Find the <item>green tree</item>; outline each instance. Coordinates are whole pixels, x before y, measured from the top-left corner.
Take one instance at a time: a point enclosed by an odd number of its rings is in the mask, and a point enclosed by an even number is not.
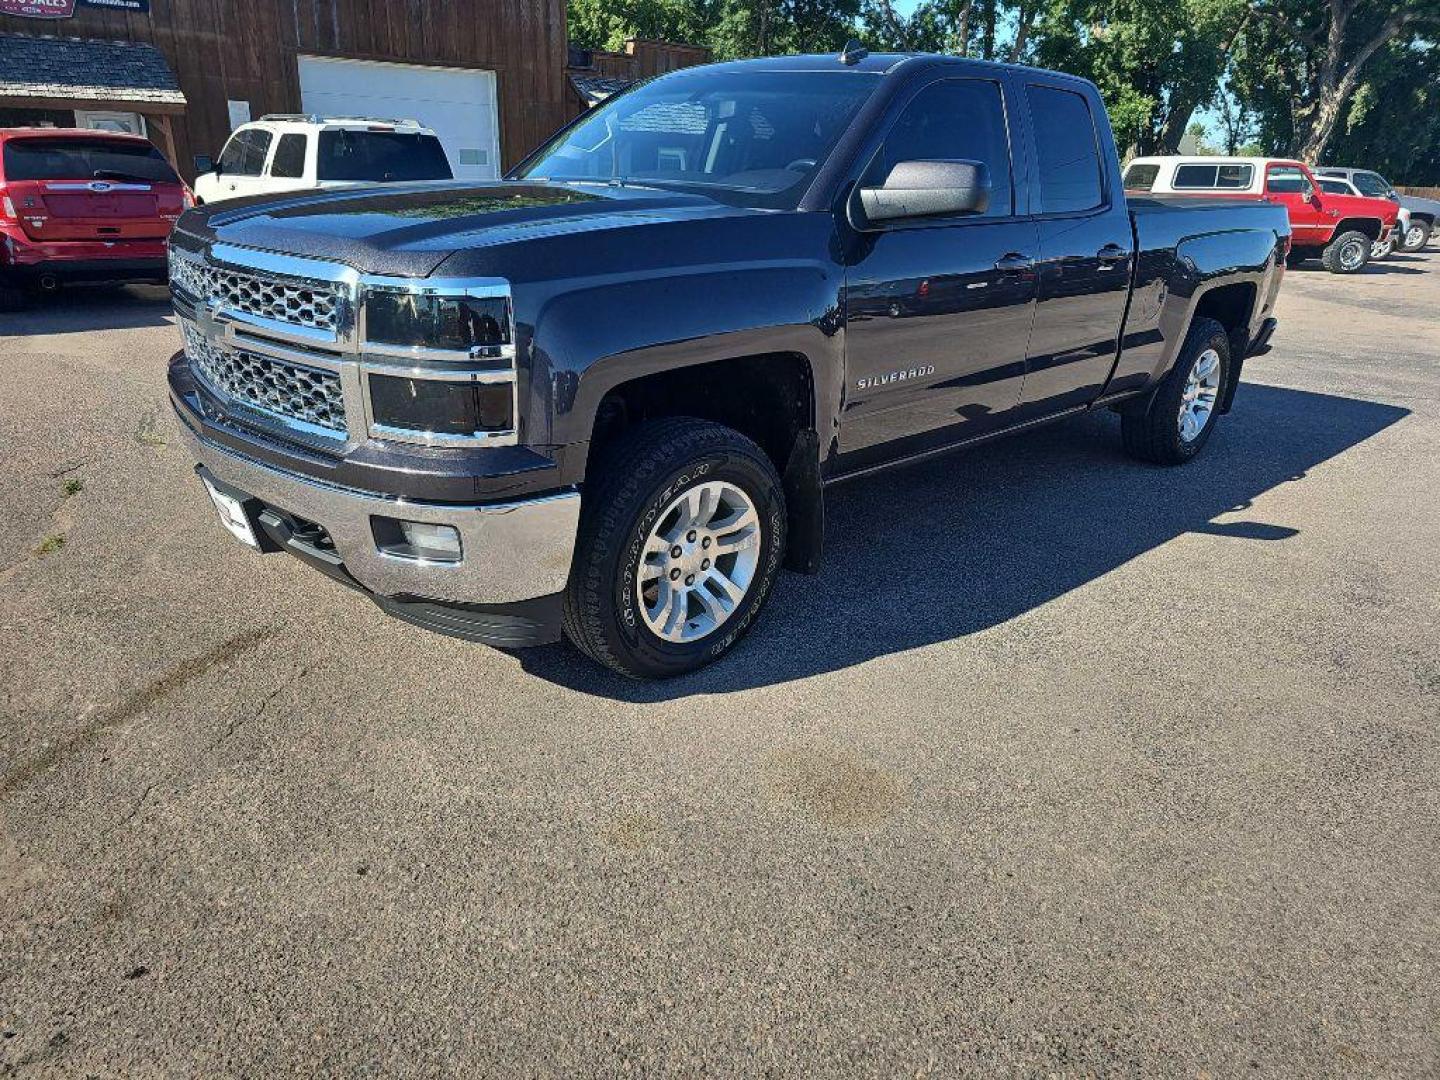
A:
[[[1176,152],[1196,109],[1214,99],[1226,69],[1229,56],[1250,16],[1243,0],[1050,0],[1033,31],[1036,63],[1084,75],[1097,83],[1105,97],[1119,144],[1133,153]]]
[[[1261,117],[1262,139],[1311,163],[1320,160],[1339,127],[1372,59],[1394,44],[1413,42],[1424,29],[1440,27],[1440,0],[1255,0],[1250,9],[1254,15],[1233,69],[1238,96]]]
[[[1394,43],[1377,55],[1351,98],[1347,113],[1320,159],[1324,163],[1377,169],[1394,183],[1421,186],[1440,186],[1440,51],[1426,43]]]

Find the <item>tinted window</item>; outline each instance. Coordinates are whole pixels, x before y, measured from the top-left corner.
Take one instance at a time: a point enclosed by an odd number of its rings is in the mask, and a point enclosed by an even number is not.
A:
[[[530,178],[626,183],[702,190],[718,199],[741,206],[794,208],[818,166],[829,154],[860,107],[879,85],[879,76],[855,71],[747,72],[743,78],[701,67],[672,73],[610,99],[542,149],[521,175]]]
[[[1309,194],[1313,190],[1306,176],[1297,166],[1271,166],[1269,172],[1268,189],[1271,193],[1282,194]]]
[[[87,137],[29,139],[10,139],[4,145],[4,177],[9,180],[86,179],[128,180],[178,184],[178,177],[157,148],[147,143]]]
[[[284,135],[280,138],[271,167],[271,176],[279,178],[303,178],[305,171],[305,159],[307,144],[307,136],[293,133]]]
[[[1181,165],[1176,168],[1173,187],[1177,189],[1206,188],[1215,188],[1217,181],[1217,166],[1211,165]]]
[[[1148,191],[1152,189],[1159,174],[1159,166],[1151,164],[1130,165],[1124,176],[1124,184],[1127,189],[1138,191]]]
[[[1103,201],[1102,171],[1094,122],[1086,98],[1076,93],[1032,84],[1026,87],[1035,132],[1040,195],[1039,213],[1052,213],[1082,211],[1100,206]]]
[[[1390,185],[1380,175],[1370,172],[1357,172],[1352,175],[1352,180],[1357,189],[1366,196],[1379,197],[1387,197],[1390,191]]]
[[[453,173],[439,140],[432,135],[391,131],[386,132],[341,129],[324,131],[319,136],[317,175],[320,181],[418,181],[452,179]]]
[[[220,163],[222,171],[226,174],[240,176],[261,176],[273,137],[270,131],[258,128],[250,128],[236,132],[227,144],[222,154]]]
[[[1241,190],[1249,188],[1253,177],[1253,166],[1246,164],[1222,164],[1217,167],[1217,185],[1218,189]]]
[[[1322,177],[1317,177],[1320,188],[1323,192],[1332,194],[1345,195],[1351,194],[1349,187],[1345,182],[1340,180],[1326,179]]]
[[[926,87],[908,104],[889,131],[864,181],[870,185],[881,185],[897,163],[904,161],[959,159],[981,161],[989,168],[992,195],[985,216],[1005,216],[1013,213],[1013,189],[1008,138],[1002,96],[998,83],[975,79],[944,80]]]

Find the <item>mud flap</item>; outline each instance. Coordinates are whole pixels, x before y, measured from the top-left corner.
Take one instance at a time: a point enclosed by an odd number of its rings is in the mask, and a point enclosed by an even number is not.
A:
[[[819,449],[818,434],[813,430],[805,429],[797,435],[782,477],[782,482],[787,508],[787,530],[788,540],[784,563],[785,568],[796,572],[813,575],[819,572],[823,550],[824,528],[824,494],[819,468]]]

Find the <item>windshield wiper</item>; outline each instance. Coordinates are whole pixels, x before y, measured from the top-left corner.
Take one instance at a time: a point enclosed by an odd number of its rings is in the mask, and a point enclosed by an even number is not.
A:
[[[95,179],[148,183],[156,182],[152,178],[116,170],[99,169],[94,171],[92,175]]]

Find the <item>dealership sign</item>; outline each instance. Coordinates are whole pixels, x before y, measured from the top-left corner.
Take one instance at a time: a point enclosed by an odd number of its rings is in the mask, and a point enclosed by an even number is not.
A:
[[[104,8],[133,12],[149,12],[150,0],[0,0],[0,14],[43,19],[65,19],[74,16],[76,6]]]

